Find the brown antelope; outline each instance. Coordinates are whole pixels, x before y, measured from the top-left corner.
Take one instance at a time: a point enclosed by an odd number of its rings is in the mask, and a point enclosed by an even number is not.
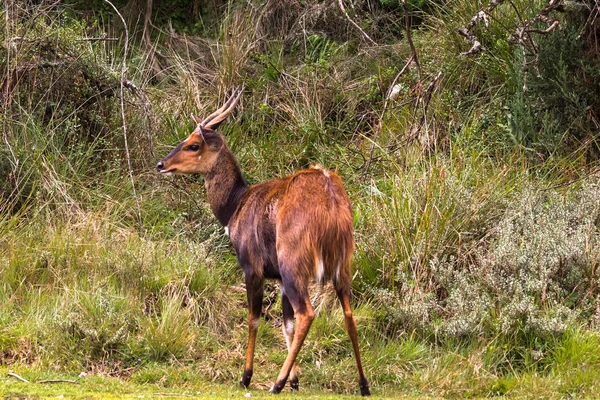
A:
[[[315,280],[319,282],[332,281],[344,312],[345,324],[351,340],[358,370],[361,395],[370,395],[367,379],[364,374],[359,351],[356,325],[350,305],[351,288],[350,279],[351,258],[354,246],[351,204],[338,175],[319,167],[302,170],[284,179],[274,179],[249,187],[244,180],[239,166],[223,136],[214,130],[233,110],[243,93],[235,92],[221,108],[203,120],[193,116],[197,126],[190,135],[157,164],[158,171],[167,174],[183,174],[198,173],[204,176],[208,201],[215,216],[225,228],[235,249],[239,264],[244,271],[249,311],[249,334],[244,373],[240,383],[248,388],[252,376],[255,342],[262,307],[264,278],[280,280],[283,315],[283,331],[289,353],[270,392],[280,393],[289,377],[291,389],[297,390],[299,384],[295,360],[315,316],[309,297],[308,287]],[[297,319],[296,329],[294,334],[294,315]]]

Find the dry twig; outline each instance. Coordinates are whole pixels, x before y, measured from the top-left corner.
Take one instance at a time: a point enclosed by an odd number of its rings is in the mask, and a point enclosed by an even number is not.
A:
[[[20,381],[25,383],[46,384],[62,383],[79,384],[78,380],[79,378],[77,380],[57,379],[52,379],[42,380],[34,382],[31,382],[17,374],[11,371],[6,376],[15,378]],[[83,373],[79,376],[85,376],[85,373]]]
[[[141,214],[141,209],[134,182],[128,143],[125,111],[124,102],[124,94],[125,82],[129,82],[125,77],[127,69],[127,58],[129,37],[129,33],[127,25],[122,15],[110,0],[105,0],[114,10],[121,20],[125,30],[125,39],[122,64],[121,75],[120,90],[121,114],[123,126],[123,131],[124,143],[126,154],[126,158],[128,167],[128,171],[133,193],[137,208],[137,214],[139,226],[139,232],[143,231],[142,219]]]
[[[405,23],[405,29],[406,37],[411,49],[412,54],[412,58],[415,63],[417,70],[418,79],[420,80],[421,76],[421,70],[417,54],[416,49],[413,42],[411,33],[410,16],[406,4],[406,0],[402,0],[402,5],[404,13]]]
[[[30,383],[29,381],[17,374],[11,371],[11,372],[8,373],[7,376],[16,378],[17,379],[22,382],[26,383]]]
[[[378,44],[373,40],[369,37],[369,36],[357,23],[353,21],[347,12],[344,6],[343,1],[344,0],[338,0],[338,4],[341,10],[345,15],[348,20],[355,28],[359,30],[367,41],[371,44],[376,46]]]
[[[422,128],[425,124],[427,120],[427,113],[430,101],[435,90],[438,82],[441,76],[442,72],[440,71],[436,76],[430,83],[425,91],[424,97],[421,98],[423,106],[422,117],[421,115],[421,120],[413,136],[413,137],[418,138]],[[429,135],[427,131],[426,134],[427,142],[429,139]],[[434,147],[436,142],[434,141]]]
[[[62,383],[66,383],[75,384],[79,385],[79,382],[75,380],[54,379],[48,379],[50,380],[44,380],[38,381],[35,383],[40,384],[47,384]]]
[[[406,0],[402,0],[402,4],[405,18],[405,31],[406,37],[411,49],[411,56],[405,65],[395,77],[388,89],[386,94],[383,108],[378,120],[372,140],[372,145],[370,150],[369,157],[366,162],[365,169],[363,176],[367,175],[371,164],[373,160],[373,157],[378,135],[382,127],[384,115],[385,115],[391,95],[393,89],[398,79],[406,70],[413,61],[417,68],[417,73],[419,84],[421,79],[421,70],[416,49],[413,42],[411,33],[410,16],[407,9]]]

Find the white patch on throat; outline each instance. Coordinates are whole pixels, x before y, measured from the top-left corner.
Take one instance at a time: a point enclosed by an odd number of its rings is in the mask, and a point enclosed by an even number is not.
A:
[[[224,228],[225,235],[229,236],[229,230],[227,226],[225,227]]]

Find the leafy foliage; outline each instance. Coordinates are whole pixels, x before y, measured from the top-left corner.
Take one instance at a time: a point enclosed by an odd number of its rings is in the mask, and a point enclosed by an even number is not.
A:
[[[119,95],[123,34],[112,11],[101,2],[10,3],[0,31],[4,36],[0,54],[3,134],[0,149],[0,358],[17,366],[34,364],[69,371],[84,369],[132,378],[135,383],[187,386],[197,376],[220,383],[236,380],[243,360],[245,298],[232,248],[203,200],[202,181],[191,176],[168,180],[150,173],[156,161],[191,131],[189,113],[206,114],[217,108],[232,87],[246,85],[241,107],[234,119],[221,128],[251,184],[318,163],[339,172],[354,203],[356,240],[354,287],[355,307],[369,378],[379,386],[430,396],[470,396],[527,395],[535,387],[542,397],[592,395],[597,388],[600,295],[598,288],[600,193],[596,184],[598,61],[586,12],[576,9],[560,16],[560,28],[536,38],[537,60],[506,40],[523,18],[533,18],[543,1],[514,1],[476,28],[486,51],[474,58],[459,55],[469,45],[455,31],[480,10],[478,2],[407,1],[420,68],[412,64],[398,76],[412,52],[405,39],[403,7],[396,1],[345,1],[350,17],[380,45],[370,47],[333,2],[201,2],[153,2],[151,31],[143,32],[143,9],[134,1],[116,2],[127,18],[131,35],[124,109],[138,196],[136,200],[126,174]],[[307,383],[339,392],[353,391],[354,373],[342,317],[333,295],[325,287],[316,298],[320,311],[299,361]],[[279,331],[281,318],[277,288],[269,286],[258,346],[258,380],[266,381],[287,352]],[[135,200],[141,204],[142,230],[137,227]],[[399,97],[385,99],[394,81]]]

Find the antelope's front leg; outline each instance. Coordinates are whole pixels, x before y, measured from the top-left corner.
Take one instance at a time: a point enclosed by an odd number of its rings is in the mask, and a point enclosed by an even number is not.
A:
[[[247,388],[249,386],[253,373],[253,362],[256,338],[259,325],[262,307],[263,293],[263,281],[262,277],[258,277],[251,271],[246,273],[246,287],[248,302],[249,313],[248,324],[248,341],[245,365],[243,376],[240,382],[241,385]]]

